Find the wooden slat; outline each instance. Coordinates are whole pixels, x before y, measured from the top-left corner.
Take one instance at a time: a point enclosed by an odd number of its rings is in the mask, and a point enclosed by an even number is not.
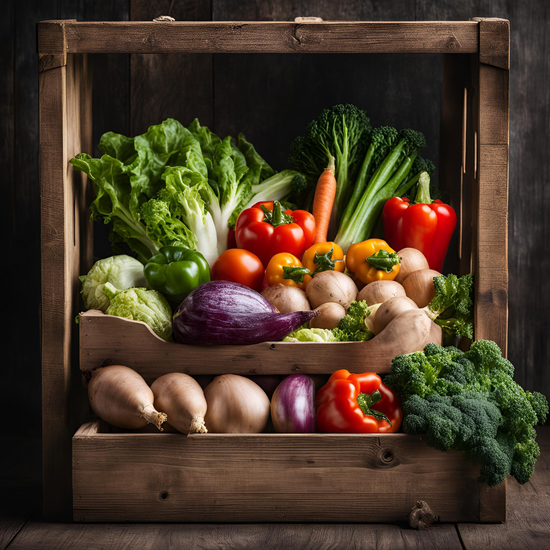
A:
[[[276,550],[283,548],[287,550],[316,550],[330,548],[352,548],[356,550],[368,550],[374,548],[396,549],[401,548],[463,550],[453,524],[433,525],[430,529],[419,531],[397,525],[321,524],[180,524],[60,524],[35,521],[27,525],[10,547],[10,550],[25,550],[37,548],[41,550],[59,550],[59,541],[63,540],[66,548],[100,548],[104,550],[117,550],[139,548],[143,550],[157,550],[167,548],[214,550],[222,548]]]
[[[71,515],[70,454],[71,436],[80,421],[84,405],[75,370],[71,368],[71,360],[76,361],[75,348],[71,349],[71,342],[76,342],[77,334],[74,324],[74,316],[78,307],[78,277],[81,267],[81,258],[91,256],[91,241],[87,240],[86,233],[89,227],[85,208],[87,183],[81,178],[74,178],[68,160],[83,147],[90,147],[91,133],[90,84],[88,80],[86,60],[81,56],[68,59],[68,65],[40,72],[40,149],[42,241],[42,376],[44,507],[45,517],[58,520]]]
[[[467,22],[333,22],[311,23],[265,22],[64,22],[67,53],[293,53],[478,53],[478,23]],[[41,27],[39,38],[39,53],[58,53],[62,47],[57,29],[53,32],[50,21],[47,26]]]
[[[308,343],[270,342],[251,345],[221,346],[190,346],[162,340],[144,323],[103,314],[98,311],[91,310],[80,314],[80,369],[85,372],[104,365],[121,364],[132,368],[138,372],[150,383],[160,376],[169,372],[182,372],[188,374],[221,374],[228,373],[252,375],[257,374],[330,374],[339,368],[345,368],[353,372],[369,371],[382,373],[390,371],[392,358],[396,355],[420,350],[435,337],[430,331],[432,325],[423,312],[418,311],[399,327],[393,320],[380,335],[367,342]]]
[[[477,193],[475,200],[475,223],[477,234],[477,256],[474,266],[474,272],[476,279],[476,300],[475,333],[476,339],[488,339],[496,341],[506,355],[507,349],[508,317],[508,155],[509,143],[508,132],[509,110],[509,71],[479,62],[478,146]]]
[[[479,22],[480,41],[479,56],[479,62],[504,69],[510,69],[510,23],[508,20],[496,18],[474,18],[473,20]]]
[[[429,448],[421,438],[398,434],[345,435],[323,434],[258,434],[252,435],[214,434],[183,436],[179,434],[91,434],[87,425],[73,437],[74,520],[79,521],[227,521],[231,522],[266,521],[300,522],[317,521],[375,522],[380,521],[404,521],[415,502],[420,499],[427,501],[442,521],[477,521],[479,516],[478,481],[479,469],[466,464],[459,452],[442,453]]]

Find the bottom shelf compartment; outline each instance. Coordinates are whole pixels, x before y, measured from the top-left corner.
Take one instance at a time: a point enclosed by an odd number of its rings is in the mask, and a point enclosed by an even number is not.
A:
[[[497,522],[506,520],[506,482],[492,489],[478,482],[479,468],[465,463],[461,453],[452,451],[443,453],[429,448],[421,438],[402,434],[197,434],[186,436],[176,433],[114,433],[100,420],[82,425],[73,438],[73,512],[75,521],[84,522],[404,522],[417,500],[425,500],[442,522]]]

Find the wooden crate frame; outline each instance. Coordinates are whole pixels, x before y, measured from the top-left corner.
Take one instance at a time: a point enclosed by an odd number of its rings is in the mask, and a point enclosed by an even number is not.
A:
[[[42,334],[44,514],[47,519],[66,520],[73,516],[71,477],[71,439],[87,415],[87,402],[78,371],[78,332],[73,320],[79,309],[79,277],[92,263],[92,233],[87,207],[93,194],[91,184],[71,169],[68,160],[77,153],[92,150],[91,75],[87,55],[99,53],[444,53],[444,81],[441,126],[440,178],[449,190],[459,212],[460,228],[460,271],[475,273],[476,296],[475,313],[475,339],[493,339],[507,352],[507,252],[509,96],[509,22],[501,19],[477,18],[471,21],[453,22],[109,22],[46,21],[38,24],[42,246]],[[102,441],[130,451],[138,440],[143,443],[154,434],[103,434],[98,423],[82,426],[74,438],[75,481],[79,480],[79,460],[93,455],[93,441]],[[447,509],[442,517],[448,521],[502,521],[505,517],[505,484],[493,489],[479,486],[474,499],[480,504],[467,518],[462,512]],[[323,438],[350,451],[359,441],[368,456],[374,456],[383,446],[380,439],[366,436],[339,439],[335,436],[242,436],[241,441],[253,447],[259,442],[298,441],[302,437]],[[318,508],[317,515],[292,513],[292,499],[283,500],[269,513],[254,515],[254,493],[249,493],[248,510],[239,520],[280,521],[328,520]],[[388,521],[403,516],[403,505],[390,496],[386,504],[398,510],[378,517],[370,508],[353,516],[352,521]],[[395,446],[391,452],[398,457],[401,445],[415,449],[416,439],[396,433],[383,439]],[[75,519],[116,521],[125,515],[83,514],[75,499]],[[437,460],[437,452],[427,448],[418,461]],[[460,499],[461,489],[451,478],[448,493]],[[144,518],[137,505],[127,520]],[[223,520],[223,514],[203,515],[206,520]],[[176,514],[167,518],[160,515],[150,519],[185,520]],[[208,437],[200,443],[207,449],[213,442]],[[332,519],[343,520],[343,507]],[[197,445],[198,438],[190,436],[188,445]],[[223,500],[224,493],[211,496]],[[220,441],[233,440],[213,435]],[[225,518],[238,521],[231,513]],[[391,472],[398,479],[398,469]]]

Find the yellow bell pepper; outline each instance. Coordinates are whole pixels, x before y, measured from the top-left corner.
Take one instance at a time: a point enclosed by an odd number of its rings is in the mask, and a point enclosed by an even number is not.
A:
[[[314,244],[305,251],[302,258],[302,263],[304,267],[308,269],[314,274],[329,270],[344,272],[345,268],[344,259],[342,248],[333,242],[321,242]]]
[[[366,284],[380,280],[394,280],[400,269],[400,259],[397,253],[383,240],[373,238],[350,246],[346,256],[346,266],[348,270],[356,275],[359,280]]]
[[[277,284],[281,284],[289,286],[295,286],[305,291],[306,284],[311,280],[310,271],[302,266],[302,264],[298,258],[292,254],[288,253],[278,253],[273,256],[269,262],[266,271],[266,279],[268,286],[273,286]]]

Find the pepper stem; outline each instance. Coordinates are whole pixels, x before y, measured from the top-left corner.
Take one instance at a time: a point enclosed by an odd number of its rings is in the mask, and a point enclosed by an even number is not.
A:
[[[387,273],[392,273],[394,265],[400,264],[401,259],[397,253],[391,253],[384,249],[380,249],[374,254],[367,258],[366,257],[366,261],[376,268],[377,270],[384,271]]]
[[[271,211],[264,205],[259,206],[265,215],[263,221],[275,227],[282,225],[286,225],[294,222],[294,218],[283,211],[281,205],[279,201],[274,201],[273,207],[273,211]]]
[[[385,420],[392,426],[391,422],[387,416],[387,415],[382,412],[370,408],[377,403],[381,401],[382,397],[380,392],[381,391],[377,390],[371,394],[361,393],[357,396],[357,402],[363,413],[368,416],[373,416],[377,420]]]
[[[430,204],[433,202],[430,195],[430,178],[428,172],[422,172],[419,177],[417,193],[414,202],[417,204]]]
[[[283,279],[289,279],[299,284],[303,283],[305,275],[311,275],[311,271],[305,267],[295,266],[283,266]]]
[[[312,276],[318,273],[325,271],[331,270],[335,270],[336,264],[338,262],[343,262],[343,260],[333,260],[332,258],[334,251],[334,246],[328,252],[324,254],[320,254],[317,252],[315,252],[314,260],[313,260],[317,267],[313,273]]]

